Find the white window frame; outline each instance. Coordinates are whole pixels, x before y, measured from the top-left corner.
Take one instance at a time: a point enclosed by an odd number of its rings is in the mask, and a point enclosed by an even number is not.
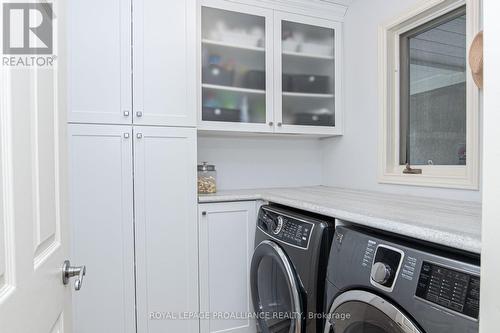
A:
[[[480,123],[480,107],[479,90],[474,83],[468,65],[466,72],[466,92],[467,96],[466,113],[466,138],[467,156],[466,165],[447,166],[441,165],[429,165],[417,166],[422,170],[422,174],[403,174],[405,166],[400,164],[399,151],[399,119],[400,115],[399,62],[399,51],[400,35],[466,4],[467,28],[466,26],[467,51],[473,38],[480,29],[480,0],[431,0],[425,2],[379,27],[379,92],[380,98],[379,113],[379,159],[378,182],[385,183],[424,186],[467,189],[474,190],[479,190],[479,169],[480,147],[479,135]]]

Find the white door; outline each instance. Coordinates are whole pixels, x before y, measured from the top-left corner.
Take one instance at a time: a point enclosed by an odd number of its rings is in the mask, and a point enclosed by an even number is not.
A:
[[[241,314],[253,313],[250,289],[250,266],[254,248],[257,207],[256,201],[239,202],[200,204],[199,208],[200,250],[200,313]],[[220,316],[201,321],[201,333],[229,332],[234,333],[255,333],[257,328],[254,320],[250,318],[224,318]]]
[[[133,50],[134,72],[133,86],[134,102],[134,125],[196,126],[195,59],[195,36],[196,0],[133,0],[133,35],[134,43]]]
[[[198,246],[197,241],[196,128],[139,127],[134,127],[134,164],[136,263],[137,327],[139,333],[158,333],[171,332],[194,333],[199,331],[199,320],[185,318],[184,313],[197,313],[199,309],[198,300]]]
[[[54,54],[58,55],[54,68],[38,68],[1,67],[0,160],[0,331],[7,333],[34,333],[70,332],[71,314],[70,308],[73,280],[67,286],[63,285],[61,267],[69,255],[67,205],[66,156],[67,158],[65,68],[64,1],[54,1]]]
[[[69,128],[70,146],[70,207],[72,260],[86,264],[87,270],[96,274],[89,274],[85,281],[85,287],[73,296],[74,333],[106,333],[110,332],[131,333],[135,332],[135,301],[134,256],[133,191],[132,127],[128,126],[111,125],[70,124]]]
[[[68,4],[69,82],[69,121],[81,123],[97,123],[128,124],[132,123],[132,94],[131,89],[132,75],[131,52],[131,0],[69,0]]]

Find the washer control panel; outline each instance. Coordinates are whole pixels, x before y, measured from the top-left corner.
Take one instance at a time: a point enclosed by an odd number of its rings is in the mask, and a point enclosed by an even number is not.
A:
[[[423,261],[416,292],[416,296],[430,302],[473,318],[478,319],[479,309],[480,283],[480,277],[444,267]]]
[[[277,211],[271,210],[267,208],[264,208],[259,211],[258,227],[265,232],[278,240],[291,245],[305,249],[307,250],[312,230],[314,228],[314,224],[309,222],[298,219],[294,217],[282,214]]]

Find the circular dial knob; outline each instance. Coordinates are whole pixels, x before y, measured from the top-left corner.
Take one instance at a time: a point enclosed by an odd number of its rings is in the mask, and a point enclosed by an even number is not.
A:
[[[372,280],[378,283],[383,285],[384,284],[388,281],[391,276],[391,270],[390,266],[381,262],[377,262],[373,264],[371,272],[371,276]]]
[[[273,226],[272,232],[275,234],[278,234],[281,230],[283,226],[283,220],[282,216],[278,216],[277,219],[277,221]]]

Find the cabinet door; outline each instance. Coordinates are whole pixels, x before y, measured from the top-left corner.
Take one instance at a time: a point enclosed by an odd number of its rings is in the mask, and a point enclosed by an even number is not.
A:
[[[132,120],[132,105],[131,82],[132,78],[131,57],[131,0],[111,0],[107,1],[93,0],[80,1],[74,0],[68,3],[69,17],[68,21],[69,29],[68,35],[69,51],[69,121],[80,123],[95,123],[130,124]]]
[[[132,141],[131,128],[127,126],[93,125],[74,124],[69,126],[70,156],[70,214],[72,235],[72,262],[86,263],[87,272],[82,289],[73,295],[74,316],[73,314],[75,332],[82,333],[135,332],[134,236],[133,210]]]
[[[195,72],[196,0],[133,0],[134,68],[133,86],[134,90],[134,123],[148,125],[187,126],[196,126]]]
[[[200,36],[201,48],[201,53],[198,60],[201,65],[200,90],[201,95],[198,116],[199,129],[227,131],[248,131],[273,132],[272,93],[273,88],[272,55],[272,11],[230,2],[217,0],[203,0],[201,8]]]
[[[200,251],[200,312],[218,313],[231,315],[253,313],[250,291],[250,265],[254,247],[254,243],[256,223],[256,201],[226,203],[204,204],[199,205]],[[256,332],[256,325],[254,319],[243,319],[212,318],[201,321],[201,333],[223,332],[244,333]]]
[[[197,243],[196,128],[135,127],[134,144],[134,161],[136,260],[137,324],[138,332],[147,333],[181,332],[194,333],[199,331],[199,320],[174,319],[186,312],[196,313],[199,309],[198,298],[198,248]]]
[[[341,41],[342,35],[340,23],[304,16],[281,12],[275,12],[275,78],[275,88],[276,92],[275,103],[275,110],[276,132],[283,133],[294,133],[336,135],[341,134],[342,127],[341,106]]]

